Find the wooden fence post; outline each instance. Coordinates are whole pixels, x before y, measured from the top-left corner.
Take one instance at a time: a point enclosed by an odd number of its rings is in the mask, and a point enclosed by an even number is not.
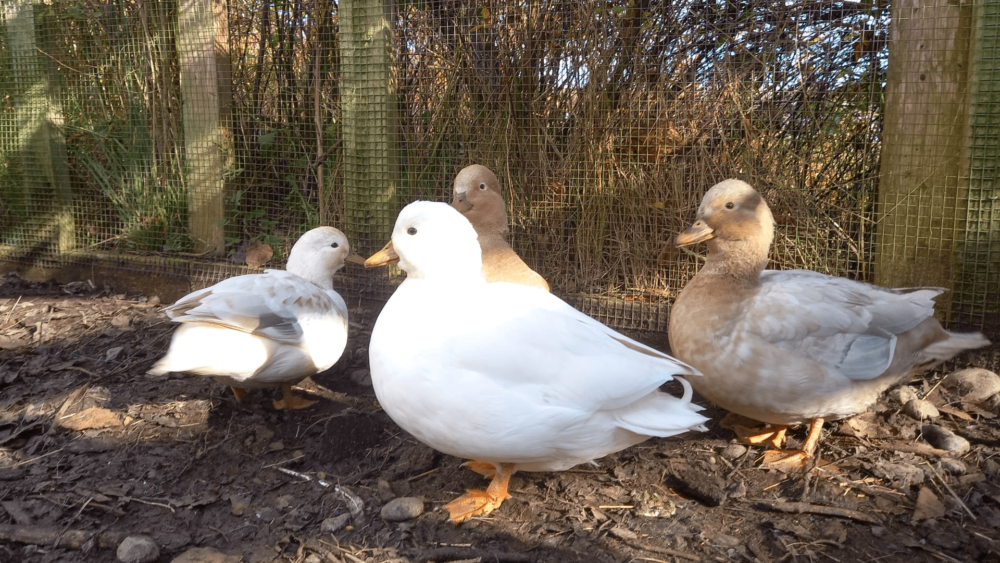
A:
[[[375,250],[388,241],[397,211],[398,179],[396,148],[395,72],[392,51],[392,0],[341,0],[339,8],[341,62],[341,92],[343,123],[344,186],[346,202],[346,232],[353,246],[364,253]]]
[[[28,236],[54,239],[57,252],[65,252],[75,248],[75,227],[61,104],[61,86],[58,68],[55,62],[47,58],[43,61],[38,48],[39,43],[47,45],[46,36],[36,40],[36,16],[33,3],[29,0],[18,0],[5,3],[5,16],[12,64],[17,135],[14,149],[20,153],[23,197],[27,213],[34,216],[23,231]],[[30,233],[29,229],[37,229],[37,233]]]
[[[886,286],[935,286],[953,289],[959,263],[958,246],[965,229],[969,176],[970,40],[972,36],[972,3],[943,0],[893,0],[890,38],[891,49],[887,79],[879,201],[879,218],[875,270],[877,283]],[[950,315],[952,294],[948,292],[938,300],[940,313],[946,318]]]
[[[180,0],[178,20],[178,54],[180,63],[184,137],[190,232],[195,252],[223,252],[225,246],[223,225],[226,156],[231,155],[232,136],[227,133],[228,120],[226,112],[231,106],[228,67],[228,37],[223,41],[216,40],[227,35],[224,29],[226,17],[223,0]]]

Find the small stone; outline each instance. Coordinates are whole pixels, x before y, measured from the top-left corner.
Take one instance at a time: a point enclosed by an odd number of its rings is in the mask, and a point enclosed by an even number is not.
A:
[[[350,520],[350,514],[345,513],[337,516],[325,519],[321,524],[321,532],[333,534],[345,528],[348,524]]]
[[[638,535],[634,532],[625,528],[618,526],[613,526],[609,531],[610,534],[620,539],[628,541],[633,541],[638,539]]]
[[[873,468],[873,473],[877,477],[899,482],[904,488],[916,484],[924,483],[925,478],[925,474],[918,466],[904,462],[894,463],[884,460],[879,460]]]
[[[936,418],[940,416],[940,413],[936,407],[928,401],[919,399],[914,399],[906,402],[902,409],[903,413],[912,418],[919,421],[929,418]]]
[[[393,499],[397,496],[389,482],[384,479],[379,479],[377,483],[377,493],[380,499],[387,502]]]
[[[936,465],[939,472],[943,472],[957,476],[964,475],[967,471],[967,467],[962,461],[949,458],[941,458]]]
[[[877,525],[875,526],[871,526],[871,532],[872,536],[876,538],[880,538],[884,536],[887,532],[886,528]]]
[[[726,493],[728,498],[733,499],[742,499],[746,497],[747,493],[747,488],[744,481],[740,480],[726,488]]]
[[[171,563],[238,563],[243,560],[242,555],[229,555],[209,547],[192,548],[186,551],[172,560]]]
[[[979,368],[966,368],[948,375],[943,381],[944,387],[956,388],[966,401],[975,402],[983,401],[1000,393],[1000,376],[988,370]]]
[[[400,497],[389,502],[381,509],[380,514],[383,520],[391,522],[399,522],[408,520],[420,516],[424,511],[424,503],[422,499],[414,497]]]
[[[734,460],[744,455],[747,451],[747,447],[740,444],[729,444],[720,452],[720,456],[728,460]]]
[[[911,387],[904,385],[890,390],[886,396],[891,402],[903,405],[911,401],[919,398],[915,391]]]
[[[106,361],[112,361],[116,359],[120,354],[124,348],[121,346],[117,346],[111,348],[106,351]]]
[[[935,448],[948,451],[959,456],[969,452],[971,445],[967,440],[940,426],[925,424],[921,429],[924,440]]]
[[[117,558],[124,563],[149,563],[156,560],[159,556],[159,549],[155,542],[150,537],[143,535],[133,535],[125,538],[118,547],[117,552]]]
[[[283,442],[279,440],[269,443],[266,449],[267,452],[271,452],[282,451],[284,448]]]
[[[350,375],[350,379],[355,385],[371,387],[373,385],[371,380],[370,371],[367,369],[362,368],[353,371]]]
[[[229,498],[231,505],[231,514],[238,517],[243,515],[244,512],[249,505],[251,500],[249,496],[233,494]]]

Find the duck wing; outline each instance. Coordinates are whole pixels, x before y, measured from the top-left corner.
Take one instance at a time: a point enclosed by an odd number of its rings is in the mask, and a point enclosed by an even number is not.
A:
[[[871,380],[885,373],[892,362],[898,335],[914,328],[934,313],[934,298],[945,290],[938,288],[888,289],[860,282],[804,270],[764,271],[760,279],[762,288],[743,317],[744,329],[779,347],[809,358],[836,370],[852,380]]]
[[[324,291],[314,284],[294,274],[280,270],[266,270],[263,274],[245,275],[227,279],[213,286],[188,294],[166,310],[168,315],[174,322],[192,322],[213,324],[267,338],[278,342],[296,345],[301,343],[303,335],[302,319],[309,316],[343,313]]]
[[[455,351],[455,360],[464,367],[479,373],[488,373],[495,382],[534,401],[556,405],[564,405],[590,412],[621,409],[631,405],[677,375],[700,376],[699,372],[687,364],[614,331],[545,291],[510,283],[499,282],[483,285],[479,297],[457,322],[462,325],[454,334],[460,335],[448,348]],[[686,392],[682,401],[690,403],[690,393]]]

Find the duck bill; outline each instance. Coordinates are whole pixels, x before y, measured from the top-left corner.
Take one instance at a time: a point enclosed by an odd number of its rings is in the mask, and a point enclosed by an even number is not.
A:
[[[683,232],[678,235],[676,239],[676,245],[680,247],[703,242],[714,238],[714,229],[710,228],[703,220],[698,220],[693,225]]]
[[[364,262],[365,267],[371,268],[390,265],[399,261],[399,256],[395,253],[391,240],[379,251],[371,256],[366,260]]]
[[[359,265],[365,265],[365,258],[355,253],[350,253],[345,259],[345,263],[349,263]]]
[[[466,192],[456,192],[453,201],[451,202],[451,206],[463,214],[471,210],[472,206],[468,201]]]

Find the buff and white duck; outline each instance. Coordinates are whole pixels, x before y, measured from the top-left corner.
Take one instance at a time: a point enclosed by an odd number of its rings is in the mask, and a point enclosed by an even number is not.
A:
[[[549,292],[550,286],[543,277],[529,267],[515,252],[507,241],[509,230],[505,204],[500,192],[499,182],[495,174],[483,165],[470,165],[459,172],[454,182],[454,196],[451,205],[465,216],[475,228],[482,251],[483,273],[488,282],[502,281],[537,287]]]
[[[344,352],[348,334],[348,312],[344,300],[333,288],[332,277],[346,262],[363,263],[362,257],[351,254],[347,236],[333,227],[320,227],[303,234],[291,250],[285,271],[269,269],[263,273],[233,277],[185,296],[166,310],[168,317],[180,325],[174,334],[167,354],[148,371],[152,376],[172,372],[187,372],[210,377],[231,386],[238,400],[242,401],[248,388],[283,387],[283,399],[273,401],[276,409],[303,409],[315,403],[294,395],[290,387],[304,378],[331,368]]]
[[[454,522],[493,511],[508,497],[508,481],[515,471],[558,471],[599,458],[655,436],[665,437],[704,428],[700,407],[691,403],[690,385],[680,375],[697,377],[698,372],[675,359],[617,333],[545,291],[507,282],[485,283],[476,231],[460,213],[444,203],[414,202],[400,211],[389,243],[365,263],[374,267],[397,261],[407,275],[381,311],[372,332],[369,350],[372,381],[381,407],[402,428],[436,451],[477,462],[469,466],[493,480],[486,491],[471,490],[446,505]],[[678,379],[686,390],[681,398],[657,390],[664,382]]]
[[[801,466],[814,452],[824,420],[846,418],[866,410],[884,390],[967,350],[990,344],[981,333],[960,334],[945,330],[934,317],[934,298],[944,290],[937,288],[889,289],[806,270],[765,271],[774,232],[774,220],[766,202],[748,183],[729,179],[712,187],[703,198],[694,224],[676,238],[678,247],[706,241],[709,252],[704,265],[678,296],[670,315],[669,338],[672,353],[705,374],[691,381],[697,392],[731,412],[774,425],[771,431],[751,437],[746,429],[736,429],[753,444],[768,440],[780,448],[787,426],[810,422],[810,433],[801,451],[768,453],[766,463],[789,469]]]

